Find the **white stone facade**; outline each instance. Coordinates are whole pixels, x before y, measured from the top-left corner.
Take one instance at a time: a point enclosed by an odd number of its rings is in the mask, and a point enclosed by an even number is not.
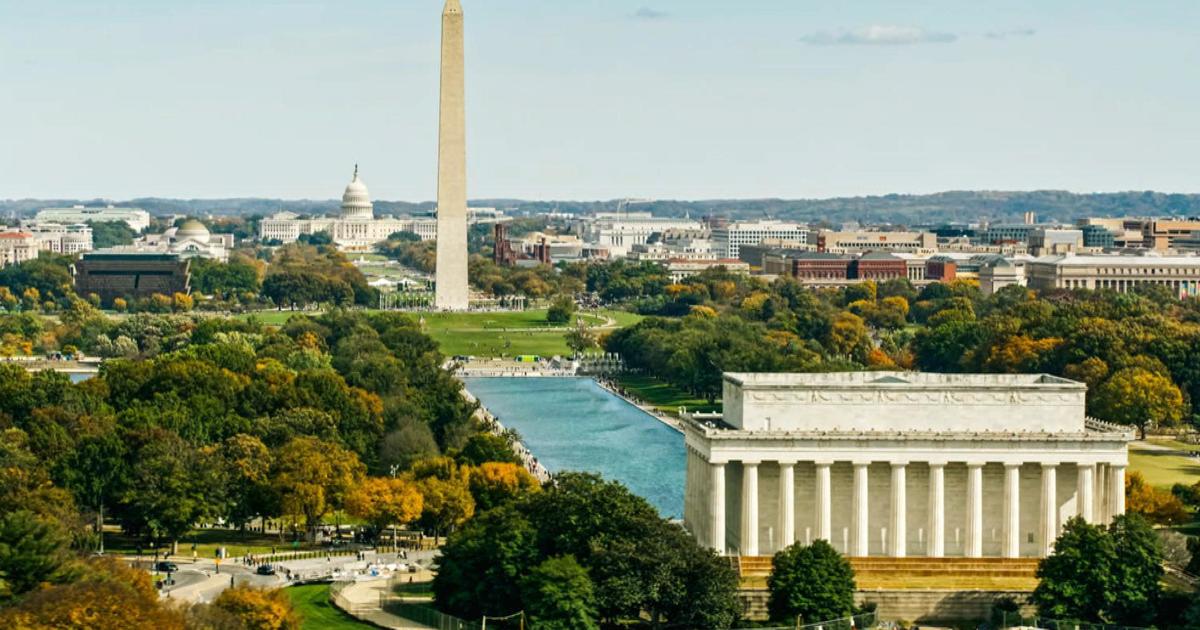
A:
[[[1047,555],[1065,520],[1077,515],[1101,524],[1124,512],[1124,474],[1131,431],[1085,418],[1083,408],[1085,385],[1048,375],[970,375],[858,372],[821,374],[725,374],[724,417],[694,414],[684,422],[687,448],[685,523],[700,541],[724,553],[749,556],[770,555],[796,541],[826,540],[849,556],[895,556],[1038,557]]]
[[[133,230],[140,233],[149,227],[151,218],[150,214],[145,210],[137,208],[116,207],[110,206],[102,208],[96,207],[73,206],[69,208],[46,208],[37,212],[36,217],[37,222],[69,224],[85,223],[90,221],[107,222],[123,221]]]
[[[738,258],[741,245],[757,245],[766,240],[779,240],[803,244],[808,244],[808,227],[802,224],[784,222],[773,220],[761,220],[757,221],[740,221],[716,228],[712,232],[713,249],[717,255],[724,258]]]
[[[357,165],[352,180],[345,189],[339,216],[304,219],[292,212],[279,212],[259,222],[259,238],[264,241],[275,240],[286,243],[295,242],[302,235],[310,235],[320,232],[327,232],[331,237],[335,246],[344,251],[359,252],[369,251],[376,245],[386,240],[393,233],[404,231],[416,233],[424,240],[436,239],[436,220],[432,217],[391,217],[375,218],[373,205],[364,182],[358,176]]]
[[[1079,256],[1068,254],[1038,258],[1025,264],[1028,287],[1039,290],[1058,289],[1109,289],[1122,293],[1130,291],[1139,286],[1157,285],[1165,287],[1182,298],[1200,296],[1200,256]]]

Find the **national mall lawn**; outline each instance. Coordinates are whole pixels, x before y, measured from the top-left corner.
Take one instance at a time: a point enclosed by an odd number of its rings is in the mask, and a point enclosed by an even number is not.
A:
[[[519,312],[503,311],[479,311],[464,313],[408,312],[411,317],[424,320],[424,331],[440,344],[442,353],[448,356],[513,357],[518,355],[565,356],[571,354],[564,337],[569,328],[562,324],[552,324],[546,320],[547,309],[539,308]],[[593,311],[581,311],[577,316],[597,334],[635,324],[643,318],[639,315],[612,309],[601,309]],[[266,324],[281,325],[297,312],[285,311],[260,311],[240,316],[244,318],[253,317]]]

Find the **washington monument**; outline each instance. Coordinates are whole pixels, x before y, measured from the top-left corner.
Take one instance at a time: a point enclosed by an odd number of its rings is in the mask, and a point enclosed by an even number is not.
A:
[[[435,305],[438,309],[460,311],[468,309],[468,278],[466,163],[464,40],[463,13],[459,0],[446,0],[442,17],[438,181],[436,284]]]

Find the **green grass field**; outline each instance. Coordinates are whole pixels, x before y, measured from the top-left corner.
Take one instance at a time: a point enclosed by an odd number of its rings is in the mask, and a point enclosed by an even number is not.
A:
[[[329,584],[312,584],[286,588],[284,592],[288,594],[295,609],[302,617],[302,629],[307,630],[363,630],[375,628],[376,626],[360,622],[333,606],[329,601]]]
[[[520,312],[424,313],[426,330],[439,344],[445,355],[470,355],[484,357],[513,356],[523,354],[534,354],[544,356],[567,355],[570,351],[566,344],[564,326],[547,323],[545,308]],[[597,333],[636,324],[642,317],[632,313],[605,309],[595,313],[588,312],[577,315],[590,325],[599,327]]]
[[[1130,470],[1140,472],[1150,485],[1169,490],[1175,483],[1194,484],[1200,480],[1200,460],[1178,455],[1168,451],[1153,451],[1137,449],[1131,447],[1129,451]]]
[[[697,411],[720,411],[720,404],[709,404],[705,399],[695,397],[676,387],[650,376],[634,375],[625,375],[620,377],[619,381],[622,386],[641,400],[662,411],[673,413],[681,406]]]

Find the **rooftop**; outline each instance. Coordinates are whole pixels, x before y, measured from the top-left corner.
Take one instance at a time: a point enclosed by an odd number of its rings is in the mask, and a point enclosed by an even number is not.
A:
[[[906,388],[935,386],[939,388],[955,388],[970,389],[996,386],[1008,388],[1055,388],[1085,389],[1085,384],[1048,374],[952,374],[948,373],[867,371],[861,372],[800,373],[724,373],[725,380],[747,388],[839,387],[873,388],[884,387],[902,389]]]

